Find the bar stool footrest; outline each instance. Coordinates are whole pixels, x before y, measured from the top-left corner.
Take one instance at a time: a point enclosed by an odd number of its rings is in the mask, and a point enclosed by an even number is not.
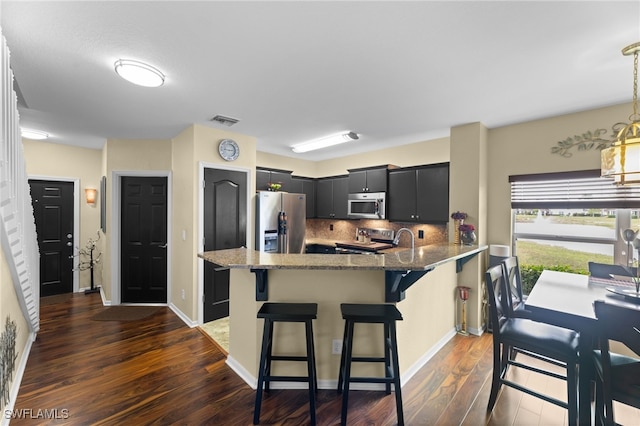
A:
[[[376,377],[350,377],[348,382],[359,383],[395,383],[396,379],[392,377],[388,378]]]
[[[352,357],[351,360],[353,362],[384,362],[386,361],[385,358],[373,357]]]
[[[264,378],[264,382],[281,382],[285,381],[296,382],[307,382],[307,384],[310,380],[309,377],[305,376],[267,376],[265,377]]]
[[[307,357],[303,356],[271,356],[270,359],[272,361],[300,361],[307,362]]]

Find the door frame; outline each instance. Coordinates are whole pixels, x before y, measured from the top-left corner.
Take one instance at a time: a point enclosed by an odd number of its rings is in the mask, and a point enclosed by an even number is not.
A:
[[[72,242],[74,249],[74,254],[79,246],[80,228],[80,178],[39,175],[33,175],[29,174],[27,177],[28,180],[42,180],[64,182],[68,182],[73,183],[73,238]],[[75,293],[80,291],[79,282],[79,272],[78,268],[79,264],[79,256],[74,256],[73,261],[73,271],[72,275],[73,287],[73,292]]]
[[[247,209],[246,213],[247,217],[246,234],[247,242],[247,248],[253,249],[253,234],[251,231],[254,225],[251,213],[253,207],[251,202],[252,198],[251,194],[255,193],[255,183],[253,179],[253,173],[252,169],[218,163],[213,163],[200,161],[198,164],[198,180],[199,184],[198,193],[198,225],[197,238],[198,246],[197,253],[204,253],[204,175],[205,169],[213,169],[243,172],[247,175]],[[204,317],[204,260],[198,257],[197,268],[197,280],[198,284],[197,297],[197,324],[202,326]]]
[[[121,305],[121,262],[120,258],[121,250],[120,244],[121,238],[121,220],[120,216],[121,210],[121,185],[122,177],[167,177],[167,303],[162,305],[170,305],[172,302],[171,298],[172,290],[172,271],[171,267],[172,263],[172,224],[173,220],[172,215],[172,172],[163,170],[133,170],[129,171],[117,170],[111,171],[111,183],[107,182],[108,189],[107,194],[107,208],[111,216],[107,228],[107,233],[111,233],[109,239],[110,243],[111,261],[111,300],[105,303],[105,305]]]

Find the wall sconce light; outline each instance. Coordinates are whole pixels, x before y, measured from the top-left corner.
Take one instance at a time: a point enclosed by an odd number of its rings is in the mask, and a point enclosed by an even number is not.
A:
[[[94,205],[96,204],[97,196],[97,189],[93,188],[85,188],[85,192],[86,200],[87,204]]]

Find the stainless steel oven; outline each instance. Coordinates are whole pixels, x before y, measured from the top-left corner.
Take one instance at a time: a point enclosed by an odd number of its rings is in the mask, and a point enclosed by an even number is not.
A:
[[[382,192],[378,193],[359,193],[349,194],[348,199],[348,217],[351,218],[378,219],[385,219],[385,205],[386,193]]]

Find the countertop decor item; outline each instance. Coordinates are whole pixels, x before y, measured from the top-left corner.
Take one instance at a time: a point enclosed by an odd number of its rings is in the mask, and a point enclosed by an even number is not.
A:
[[[461,244],[460,237],[460,226],[464,224],[464,220],[468,217],[467,213],[458,211],[451,214],[451,218],[454,219],[454,239],[453,244]]]
[[[281,183],[269,183],[268,186],[268,190],[271,191],[278,191],[281,189],[282,185]]]
[[[459,226],[460,238],[464,245],[472,245],[476,240],[475,229],[474,225],[470,224],[463,224]]]

